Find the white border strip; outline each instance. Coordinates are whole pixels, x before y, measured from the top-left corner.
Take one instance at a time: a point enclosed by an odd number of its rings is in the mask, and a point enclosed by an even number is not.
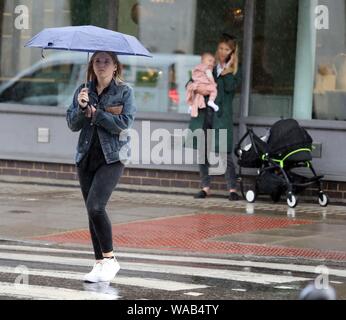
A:
[[[251,272],[220,269],[200,268],[196,267],[178,266],[163,264],[162,265],[158,264],[121,262],[120,264],[122,269],[134,271],[145,272],[180,275],[187,276],[193,276],[205,278],[212,278],[228,280],[249,282],[261,284],[285,283],[312,280],[307,278],[281,275],[255,273]],[[11,253],[0,253],[0,259],[7,260],[23,261],[45,263],[49,263],[62,265],[85,266],[90,266],[91,262],[86,259],[63,257]]]
[[[109,294],[87,291],[83,291],[54,287],[50,287],[31,285],[16,284],[6,283],[0,283],[0,296],[13,297],[19,298],[18,297],[30,299],[45,300],[118,300],[120,297],[114,294]]]
[[[149,289],[153,289],[173,292],[176,291],[180,291],[202,289],[209,287],[205,285],[190,284],[188,283],[158,279],[144,278],[133,277],[117,276],[111,283],[118,285],[123,285],[141,287]],[[30,282],[30,276],[37,276],[73,280],[77,280],[82,281],[84,274],[76,272],[68,271],[51,270],[43,269],[35,269],[29,268],[26,276],[28,276]],[[15,269],[17,268],[9,267],[0,267],[0,273],[19,274],[21,273]]]
[[[160,261],[165,262],[180,262],[204,264],[221,265],[228,266],[249,267],[296,272],[309,273],[316,273],[316,266],[300,265],[277,263],[256,262],[252,261],[245,261],[222,259],[199,257],[189,257],[168,255],[146,254],[117,252],[115,256],[124,258],[143,259]],[[17,251],[21,251],[53,253],[85,254],[89,255],[93,255],[93,253],[89,251],[76,250],[60,249],[39,247],[7,245],[0,245],[0,250],[3,249]],[[328,268],[329,274],[330,275],[342,277],[346,277],[346,270]]]

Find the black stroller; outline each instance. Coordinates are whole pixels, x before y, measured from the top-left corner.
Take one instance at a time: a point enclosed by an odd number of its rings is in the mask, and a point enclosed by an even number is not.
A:
[[[252,129],[248,130],[235,149],[235,153],[238,158],[240,183],[242,195],[248,202],[253,203],[259,194],[268,194],[274,202],[280,201],[282,195],[286,194],[288,206],[292,208],[296,207],[298,203],[298,199],[297,195],[303,191],[308,187],[317,186],[318,190],[318,199],[320,206],[325,207],[330,203],[327,195],[323,192],[321,180],[324,176],[317,176],[312,164],[312,139],[308,132],[298,124],[298,122],[292,119],[281,120],[274,124],[266,136],[260,138],[254,133]],[[245,194],[242,172],[242,168],[257,168],[257,174],[254,187],[249,189]],[[309,168],[312,173],[312,177],[306,177],[292,171],[297,168]],[[244,146],[245,141],[251,142]]]

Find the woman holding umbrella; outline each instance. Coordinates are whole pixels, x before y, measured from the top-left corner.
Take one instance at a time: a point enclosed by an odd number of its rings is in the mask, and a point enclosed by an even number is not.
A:
[[[124,164],[128,159],[130,150],[127,130],[131,128],[135,115],[134,95],[132,89],[121,81],[121,66],[116,54],[151,57],[150,52],[133,36],[94,26],[74,26],[54,28],[47,28],[36,35],[25,44],[26,47],[35,47],[44,50],[63,50],[83,52],[94,52],[88,66],[87,76],[88,88],[82,84],[76,91],[71,105],[67,111],[66,117],[68,126],[73,132],[81,131],[79,138],[75,160],[81,188],[89,218],[89,227],[96,260],[93,270],[85,276],[84,280],[90,282],[111,281],[119,271],[120,267],[114,256],[112,240],[112,230],[111,223],[105,210],[108,201],[123,172]]]
[[[123,136],[124,132],[132,126],[134,120],[136,109],[134,102],[133,90],[127,85],[121,81],[121,65],[116,55],[110,52],[96,52],[91,58],[88,68],[88,88],[81,86],[77,89],[72,103],[67,112],[66,119],[69,127],[73,132],[81,131],[77,147],[76,162],[79,180],[89,219],[89,227],[96,261],[91,272],[85,275],[84,281],[91,282],[111,281],[116,275],[120,268],[119,264],[114,256],[112,238],[112,229],[111,222],[105,209],[108,201],[124,170],[123,161],[127,160],[129,148],[129,139]]]

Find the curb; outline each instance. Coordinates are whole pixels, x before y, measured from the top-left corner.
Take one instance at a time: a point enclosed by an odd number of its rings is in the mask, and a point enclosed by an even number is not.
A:
[[[141,193],[152,194],[152,193],[166,195],[191,196],[194,196],[199,189],[168,187],[145,186],[122,184],[118,184],[115,190],[120,192]],[[16,176],[8,176],[4,175],[0,177],[0,183],[47,186],[54,187],[80,188],[78,181],[74,180],[53,179],[41,178],[28,177]],[[227,198],[227,191],[213,190],[212,194],[213,198],[220,198],[224,199]],[[341,206],[346,206],[346,199],[344,200],[330,198],[330,205]],[[317,202],[309,196],[298,196],[302,201],[307,204],[314,204]],[[264,201],[271,203],[268,195],[261,195]]]

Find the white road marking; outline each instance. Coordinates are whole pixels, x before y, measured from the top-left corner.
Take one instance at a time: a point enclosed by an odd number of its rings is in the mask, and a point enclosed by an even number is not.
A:
[[[259,268],[277,270],[284,270],[293,272],[312,273],[316,273],[316,266],[301,265],[277,263],[273,263],[250,261],[244,261],[224,259],[197,257],[189,257],[170,255],[144,254],[116,252],[116,257],[153,260],[167,262],[180,262],[204,264],[209,264],[229,266],[234,266],[250,268],[252,267]],[[89,251],[60,249],[40,247],[7,245],[0,245],[0,249],[3,249],[15,251],[23,251],[60,253],[83,254],[93,255],[93,253]],[[328,268],[329,275],[332,275],[342,277],[346,277],[346,270]],[[315,262],[320,265],[322,262]],[[250,271],[248,268],[243,271]]]
[[[209,286],[203,285],[192,284],[181,282],[158,279],[132,277],[118,276],[111,282],[118,285],[124,285],[133,286],[166,291],[178,291],[193,290],[206,288]],[[81,273],[69,271],[50,270],[44,269],[34,269],[28,268],[27,276],[30,278],[30,276],[38,276],[56,278],[74,280],[78,280],[82,281],[84,274],[85,273]],[[0,273],[20,273],[12,267],[4,267],[0,266]]]
[[[335,284],[343,284],[343,282],[337,281],[330,281],[330,283]]]
[[[276,286],[273,288],[284,290],[294,290],[295,288],[294,287],[286,286]]]
[[[236,289],[231,289],[231,291],[244,292],[248,291],[245,289],[242,289],[238,288],[240,289],[234,288]]]
[[[124,262],[120,263],[122,269],[135,271],[157,273],[182,275],[187,276],[194,276],[206,278],[211,278],[228,280],[249,282],[261,284],[283,283],[299,281],[307,281],[312,279],[300,277],[286,276],[282,275],[266,274],[257,273],[232,270],[193,267],[159,264]],[[85,266],[90,266],[91,262],[86,259],[40,255],[35,255],[15,253],[0,253],[0,259],[9,260],[48,263],[64,265]]]
[[[80,254],[85,254],[92,255],[93,253],[89,251],[77,250],[61,249],[57,248],[39,247],[30,246],[16,245],[0,245],[0,249],[6,250],[19,251],[43,252],[50,253],[61,253]]]
[[[193,292],[186,292],[188,293],[184,293],[184,295],[193,296],[194,297],[198,297],[204,295],[203,293]]]
[[[6,283],[0,283],[0,296],[13,297],[17,297],[41,300],[115,300],[119,299],[119,296],[113,294],[109,294],[94,292],[83,291],[53,287],[49,287],[33,285],[29,285]]]
[[[193,276],[205,278],[210,278],[228,280],[248,282],[262,284],[285,283],[289,282],[302,281],[307,281],[311,279],[300,277],[286,276],[271,274],[267,274],[232,270],[218,269],[203,268],[193,267],[179,266],[163,265],[155,265],[136,263],[130,263],[125,266],[127,270],[152,272],[174,274],[182,275],[187,276]]]

